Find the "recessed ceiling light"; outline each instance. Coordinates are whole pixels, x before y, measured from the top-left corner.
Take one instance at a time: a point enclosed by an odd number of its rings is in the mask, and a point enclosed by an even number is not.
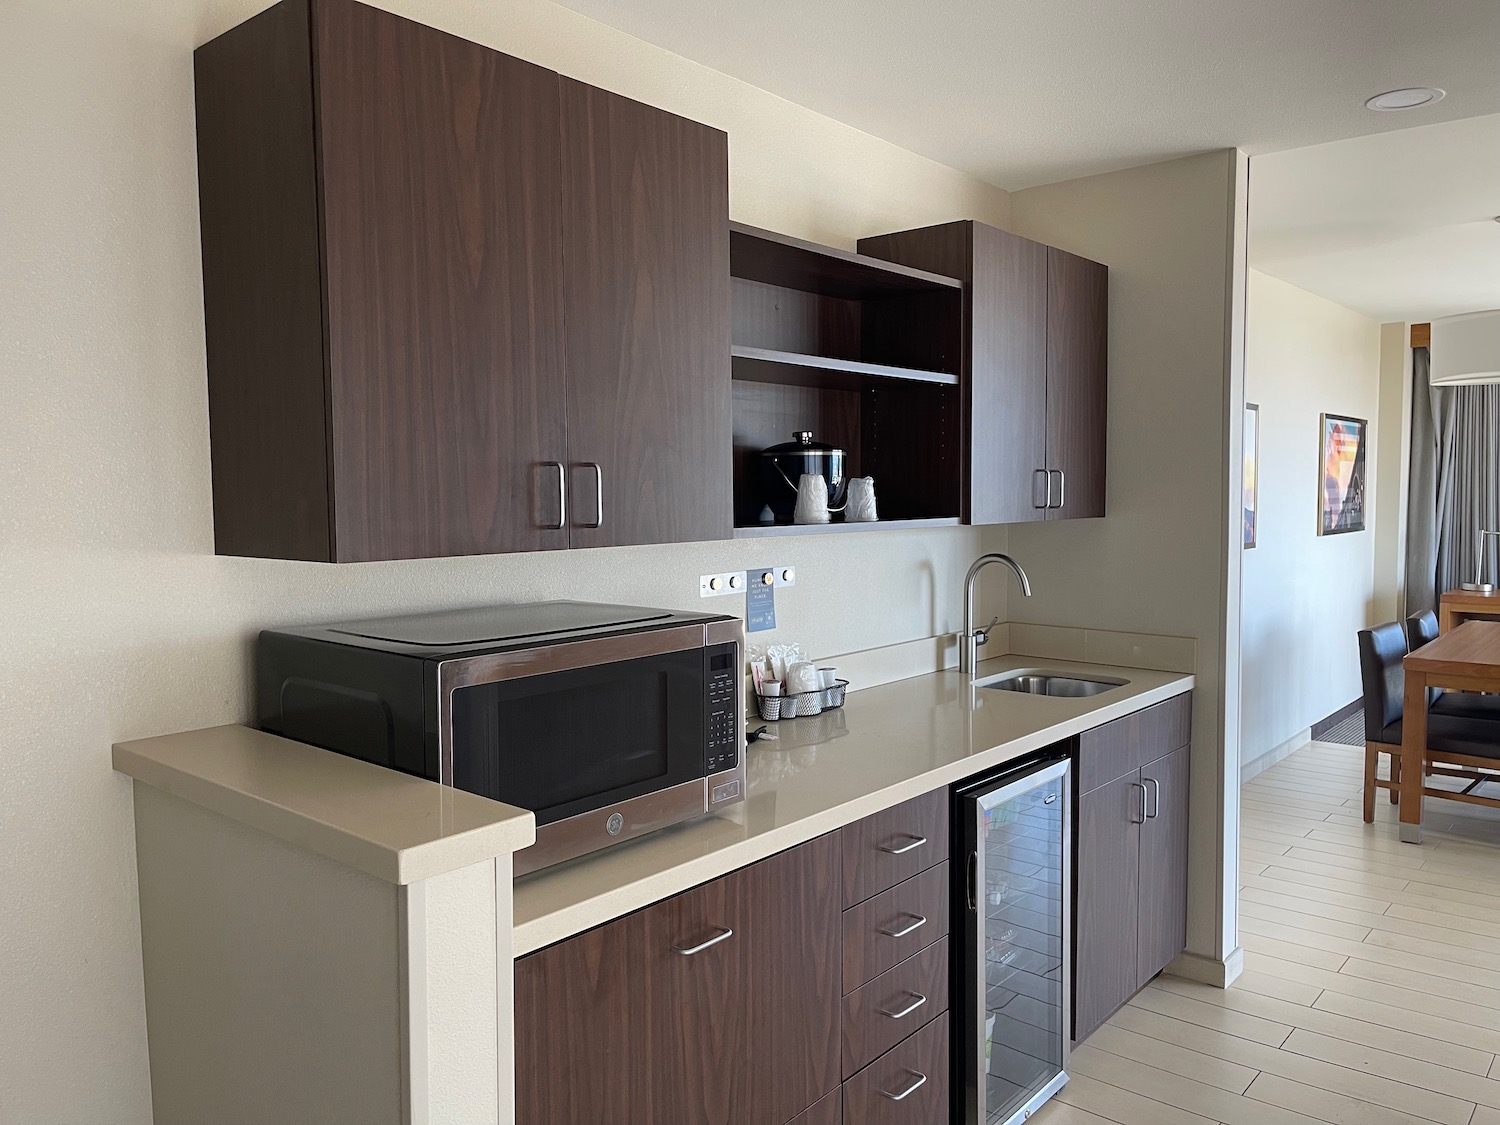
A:
[[[1445,97],[1446,91],[1432,87],[1416,87],[1399,89],[1385,92],[1368,99],[1365,104],[1368,109],[1384,112],[1393,112],[1413,109],[1436,103]]]

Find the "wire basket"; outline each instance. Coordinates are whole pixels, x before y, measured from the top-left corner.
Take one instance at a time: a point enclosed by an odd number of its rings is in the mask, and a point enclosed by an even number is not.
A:
[[[832,687],[813,691],[780,696],[756,696],[758,710],[762,720],[768,721],[815,716],[826,710],[838,709],[844,705],[848,684],[848,680],[838,679]]]

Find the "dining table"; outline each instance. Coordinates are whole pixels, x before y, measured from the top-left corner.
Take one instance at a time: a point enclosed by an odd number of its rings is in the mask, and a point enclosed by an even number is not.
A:
[[[1443,592],[1439,601],[1440,632],[1447,633],[1466,620],[1477,619],[1500,620],[1500,589],[1484,592],[1457,588]]]
[[[1500,621],[1468,620],[1411,653],[1404,660],[1405,678],[1399,812],[1399,838],[1404,842],[1421,844],[1428,735],[1428,692],[1431,687],[1468,691],[1500,693]]]

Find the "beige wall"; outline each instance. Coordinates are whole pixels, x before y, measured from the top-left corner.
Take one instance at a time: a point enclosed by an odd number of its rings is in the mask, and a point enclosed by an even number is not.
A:
[[[0,1121],[137,1124],[150,1118],[129,783],[109,770],[111,741],[248,718],[249,661],[256,629],[280,623],[477,602],[567,596],[692,607],[698,573],[776,563],[796,564],[799,584],[779,599],[781,634],[828,655],[955,630],[961,577],[981,538],[965,528],[924,534],[887,533],[758,544],[717,544],[337,567],[217,558],[212,553],[190,49],[263,7],[261,0],[11,0],[0,8],[0,351],[0,769],[0,852],[7,856],[6,903],[0,922]],[[1008,222],[1007,194],[552,5],[530,1],[432,0],[391,5],[409,15],[729,130],[732,205],[735,218],[843,246],[868,233],[960,217]]]
[[[1378,469],[1386,435],[1380,425],[1380,324],[1256,270],[1249,274],[1245,399],[1260,405],[1260,470],[1258,543],[1243,558],[1243,629],[1242,760],[1249,764],[1360,696],[1360,682],[1355,633],[1386,609],[1376,609],[1375,547],[1382,501]],[[1318,535],[1321,412],[1369,419],[1367,531],[1333,536]]]
[[[1405,559],[1412,405],[1412,353],[1409,342],[1410,324],[1396,321],[1380,326],[1380,381],[1377,435],[1375,468],[1376,496],[1374,535],[1375,569],[1374,618],[1376,622],[1401,619],[1405,613]]]
[[[1225,746],[1225,717],[1237,698],[1236,670],[1222,655],[1235,625],[1238,583],[1231,583],[1227,497],[1238,488],[1237,441],[1227,422],[1240,375],[1235,331],[1240,317],[1236,280],[1243,263],[1243,156],[1225,151],[1018,192],[1012,196],[1012,226],[1017,232],[1098,260],[1110,266],[1108,518],[1008,528],[1010,550],[1038,580],[1034,598],[1010,597],[1011,620],[1192,637],[1198,641],[1198,680],[1193,727],[1189,952],[1211,960],[1223,959],[1236,947],[1232,874],[1228,901],[1220,894],[1221,875],[1236,868],[1237,792],[1224,764],[1239,761],[1232,732]]]

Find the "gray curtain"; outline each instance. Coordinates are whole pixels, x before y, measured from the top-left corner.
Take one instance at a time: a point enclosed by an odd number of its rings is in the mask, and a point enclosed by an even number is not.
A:
[[[1440,388],[1433,405],[1438,439],[1436,587],[1440,592],[1474,580],[1480,564],[1478,533],[1482,530],[1500,530],[1500,384]],[[1495,539],[1488,539],[1484,545],[1486,573],[1491,581],[1496,577]]]
[[[1500,384],[1431,389],[1428,384],[1429,356],[1426,348],[1415,350],[1407,557],[1406,613],[1435,608],[1440,593],[1473,580],[1480,563],[1478,536],[1479,530],[1500,530]],[[1485,542],[1487,575],[1498,577],[1495,539]]]

